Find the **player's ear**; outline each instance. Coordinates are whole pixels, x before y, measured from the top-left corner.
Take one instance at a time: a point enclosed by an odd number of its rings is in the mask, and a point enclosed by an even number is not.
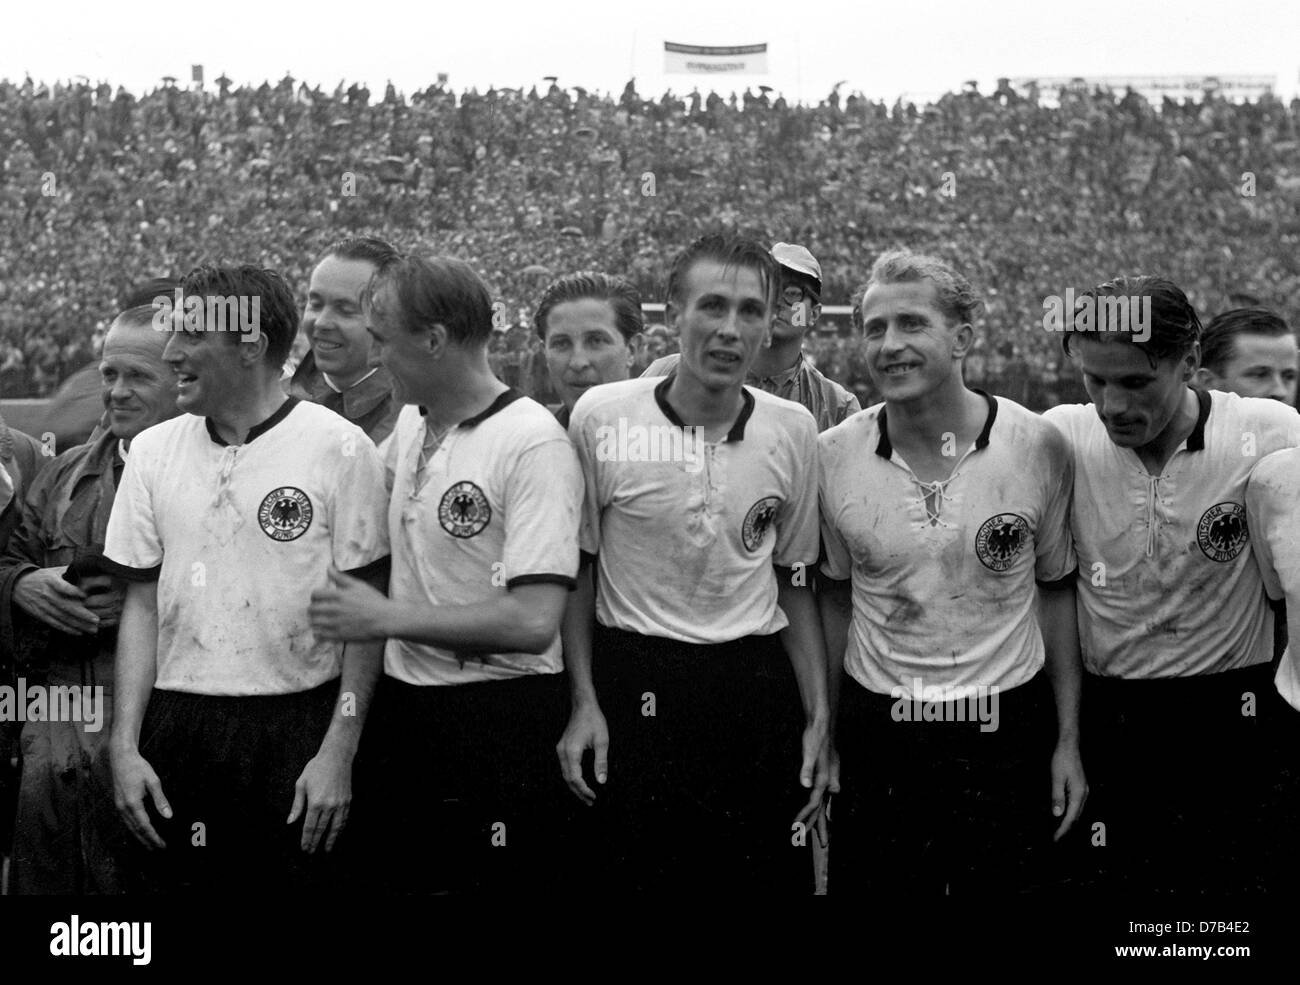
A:
[[[975,336],[973,326],[967,322],[958,326],[953,338],[952,354],[955,359],[964,358],[974,344]]]
[[[630,370],[634,364],[638,354],[643,351],[645,342],[644,333],[637,333],[626,341],[627,351],[626,363]]]
[[[1182,375],[1185,382],[1191,382],[1194,376],[1198,373],[1200,365],[1200,349],[1199,342],[1193,344],[1191,348],[1183,360],[1183,371]]]
[[[439,359],[445,352],[450,340],[448,331],[442,323],[436,322],[422,331],[426,333],[423,342],[431,356]]]

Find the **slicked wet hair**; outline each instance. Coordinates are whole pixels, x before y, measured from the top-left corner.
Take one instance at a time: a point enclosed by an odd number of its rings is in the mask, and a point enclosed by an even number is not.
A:
[[[317,257],[317,264],[331,257],[343,260],[367,262],[378,268],[400,256],[399,251],[387,241],[374,237],[350,237],[333,243]]]
[[[762,290],[770,308],[774,309],[781,280],[780,266],[766,246],[756,240],[727,233],[715,233],[702,236],[676,255],[670,269],[666,291],[668,302],[680,305],[687,275],[696,262],[710,259],[729,268],[751,269],[758,274]]]
[[[190,270],[179,282],[184,295],[259,298],[259,331],[268,340],[265,360],[279,369],[288,356],[299,327],[299,315],[293,293],[284,279],[274,271],[254,265],[203,265]],[[243,336],[232,332],[230,336],[238,342]]]
[[[424,325],[443,324],[451,340],[462,347],[486,346],[492,334],[493,307],[488,287],[470,265],[456,258],[442,256],[427,258],[409,254],[400,254],[379,266],[364,295],[366,304],[372,306],[379,291],[386,286],[390,286],[397,302],[397,321],[409,334]]]
[[[968,280],[947,262],[937,257],[901,249],[886,252],[875,260],[860,296],[855,293],[855,326],[862,329],[861,304],[868,289],[877,284],[913,283],[928,279],[935,287],[937,308],[954,324],[972,323],[982,303]]]
[[[633,284],[623,278],[597,272],[584,271],[561,277],[546,288],[538,304],[534,317],[534,323],[538,336],[545,342],[547,331],[547,320],[552,310],[560,304],[579,300],[592,299],[609,302],[613,310],[616,326],[625,342],[629,342],[645,328],[639,293]]]
[[[1201,341],[1201,365],[1220,376],[1236,355],[1238,335],[1249,334],[1277,337],[1291,334],[1291,330],[1286,321],[1275,313],[1260,307],[1234,308],[1215,316],[1204,329]]]
[[[1071,340],[1076,334],[1100,341],[1114,341],[1140,346],[1153,369],[1163,359],[1180,359],[1187,355],[1202,337],[1202,326],[1196,311],[1181,288],[1166,278],[1144,275],[1117,277],[1085,291],[1077,296],[1072,319],[1076,320],[1088,304],[1092,306],[1094,319],[1099,319],[1105,306],[1098,301],[1107,298],[1151,298],[1151,316],[1150,335],[1143,343],[1129,330],[1111,331],[1104,325],[1094,325],[1094,331],[1082,332],[1067,331],[1062,338],[1062,346],[1067,355],[1071,355]]]

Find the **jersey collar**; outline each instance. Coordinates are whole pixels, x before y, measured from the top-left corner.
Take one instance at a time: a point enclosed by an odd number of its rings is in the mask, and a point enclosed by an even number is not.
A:
[[[290,396],[285,401],[275,412],[262,422],[250,428],[245,440],[245,444],[251,443],[254,439],[265,433],[283,420],[299,402],[298,398]],[[211,417],[206,417],[205,422],[208,433],[212,441],[222,447],[228,447],[229,443],[218,434],[216,427]]]
[[[504,391],[482,412],[459,423],[458,428],[465,429],[471,428],[483,422],[517,400],[522,398],[526,395],[513,386]],[[419,412],[422,417],[427,416],[427,408],[419,405]]]
[[[724,441],[731,442],[743,441],[745,426],[753,411],[755,400],[751,393],[742,386],[742,408]],[[675,427],[687,427],[667,400],[667,392],[675,376],[674,372],[662,380],[654,389],[654,398],[661,411]]]
[[[977,393],[985,399],[988,405],[988,415],[981,431],[977,438],[974,446],[976,450],[982,449],[988,445],[992,428],[997,415],[998,405],[995,397],[980,389],[973,388],[973,392]],[[878,417],[879,439],[876,451],[877,455],[886,459],[891,459],[893,450],[887,427],[887,405],[882,405]]]
[[[1191,387],[1198,399],[1198,418],[1194,428],[1186,441],[1186,451],[1200,451],[1205,449],[1205,429],[1212,406],[1212,398],[1208,391],[1195,387]]]

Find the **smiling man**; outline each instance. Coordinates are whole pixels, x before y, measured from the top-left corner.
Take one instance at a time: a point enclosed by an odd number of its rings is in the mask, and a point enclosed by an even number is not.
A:
[[[1233,392],[1241,396],[1271,398],[1295,407],[1300,360],[1296,337],[1282,318],[1263,308],[1242,308],[1228,311],[1216,316],[1205,329],[1201,345],[1201,364],[1196,376],[1197,383],[1207,389]]]
[[[1018,404],[966,387],[961,366],[975,339],[974,318],[979,302],[969,282],[943,260],[899,250],[876,260],[860,305],[866,361],[885,401],[822,434],[820,496],[825,551],[819,597],[826,639],[836,678],[844,671],[835,738],[841,761],[830,891],[835,894],[963,896],[1034,889],[1045,877],[1051,840],[1072,828],[1086,797],[1078,725],[1081,672],[1075,614],[1075,558],[1067,521],[1073,471],[1067,445],[1053,428]]]
[[[16,893],[92,894],[120,892],[119,867],[125,830],[113,807],[113,788],[108,756],[113,686],[113,658],[125,583],[104,573],[102,552],[111,510],[133,440],[145,429],[177,415],[175,377],[162,358],[168,336],[152,330],[152,306],[146,305],[120,313],[105,336],[100,364],[101,391],[109,425],[90,441],[66,451],[49,464],[27,494],[20,523],[0,564],[0,645],[17,655],[20,675],[50,686],[102,688],[101,719],[93,731],[82,722],[27,722],[23,732],[23,767],[15,832],[14,885]]]
[[[400,406],[392,397],[391,377],[385,368],[368,364],[371,341],[362,296],[375,270],[398,254],[390,244],[376,238],[360,237],[336,242],[325,251],[311,274],[307,304],[300,325],[311,347],[294,373],[289,389],[291,395],[324,405],[363,429],[376,445],[392,432]]]
[[[352,791],[352,765],[380,664],[380,642],[340,644],[311,634],[308,612],[311,591],[340,569],[384,580],[388,555],[383,464],[365,433],[330,410],[284,395],[279,374],[299,321],[290,290],[278,274],[252,266],[204,266],[182,279],[184,293],[258,300],[259,332],[234,334],[175,319],[163,355],[178,382],[177,406],[186,413],[140,434],[133,444],[106,533],[106,567],[128,583],[118,636],[111,758],[117,808],[140,844],[163,852],[139,860],[147,888],[219,893],[330,887],[340,873],[329,853],[346,825]]]
[[[1080,635],[1085,673],[1083,730],[1095,798],[1087,823],[1108,888],[1163,892],[1244,892],[1257,886],[1262,875],[1254,824],[1271,783],[1261,721],[1270,710],[1273,621],[1255,559],[1246,514],[1246,480],[1263,456],[1300,443],[1300,414],[1278,402],[1192,388],[1199,358],[1200,320],[1182,290],[1163,277],[1120,277],[1080,297],[1150,299],[1153,323],[1141,335],[1114,317],[1092,331],[1067,333],[1062,344],[1081,372],[1092,405],[1059,405],[1043,415],[1067,436],[1077,473],[1070,520],[1079,560]]]
[[[594,388],[578,401],[569,427],[587,480],[582,532],[584,564],[597,564],[596,586],[583,572],[565,618],[565,658],[572,690],[571,720],[557,747],[563,776],[580,800],[595,804],[612,845],[608,875],[615,891],[673,891],[704,876],[727,892],[813,892],[806,824],[825,790],[827,709],[825,653],[806,568],[817,561],[816,425],[805,407],[744,386],[745,377],[770,337],[779,272],[767,249],[752,240],[716,235],[699,239],[676,257],[669,276],[666,320],[681,338],[681,361],[669,377],[630,380]],[[653,436],[681,430],[680,455],[609,454],[607,430]]]
[[[568,796],[554,774],[550,750],[564,719],[560,619],[577,571],[582,482],[576,455],[563,430],[545,408],[493,376],[486,351],[492,332],[492,302],[487,288],[469,265],[453,258],[404,255],[382,265],[369,292],[374,358],[390,370],[402,412],[383,450],[393,489],[387,522],[393,548],[390,598],[354,579],[337,577],[312,596],[312,632],[326,639],[387,639],[374,731],[366,738],[371,775],[380,778],[364,825],[377,891],[520,894],[548,891],[560,863],[554,835]]]

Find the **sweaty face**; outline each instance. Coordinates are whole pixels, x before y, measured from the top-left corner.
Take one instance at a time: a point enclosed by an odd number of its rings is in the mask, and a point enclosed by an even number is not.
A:
[[[1112,441],[1121,446],[1137,449],[1150,444],[1163,433],[1178,412],[1193,365],[1193,357],[1160,359],[1153,368],[1141,346],[1119,340],[1097,341],[1083,335],[1076,335],[1071,341],[1071,353],[1082,372],[1085,387]]]
[[[726,265],[716,260],[700,259],[687,270],[680,292],[680,305],[670,300],[667,311],[668,323],[679,331],[681,356],[678,372],[693,378],[706,389],[715,391],[742,385],[748,370],[770,337],[772,314],[758,270]]]
[[[313,352],[317,366],[343,387],[349,386],[367,372],[370,341],[361,296],[375,269],[370,263],[330,256],[317,265],[311,276],[307,306],[303,314],[302,327]]]
[[[115,324],[105,337],[100,367],[104,405],[109,413],[110,429],[118,437],[129,441],[145,429],[178,414],[176,376],[162,359],[167,336],[148,327]]]
[[[430,387],[436,387],[436,362],[432,357],[427,344],[427,332],[408,332],[399,319],[397,298],[390,285],[383,285],[377,292],[369,311],[369,333],[373,343],[370,350],[370,366],[384,366],[391,376],[394,399],[403,404],[428,404]]]
[[[1297,392],[1297,371],[1300,366],[1300,354],[1295,337],[1290,334],[1272,337],[1258,334],[1242,333],[1236,337],[1233,357],[1223,369],[1222,375],[1217,377],[1214,387],[1248,397],[1272,398],[1294,406]]]
[[[179,309],[172,315],[172,326],[163,357],[178,380],[176,405],[180,411],[203,416],[221,416],[245,374],[240,358],[241,336],[229,332],[205,331],[201,322],[197,328],[185,325],[186,315]]]
[[[864,351],[872,380],[886,401],[896,402],[922,398],[950,380],[960,364],[954,355],[960,325],[953,323],[938,306],[936,288],[929,279],[914,282],[873,284],[862,299],[862,318],[864,329]]]
[[[627,379],[634,356],[633,348],[623,337],[616,325],[614,308],[608,300],[588,298],[557,304],[546,318],[545,351],[550,378],[564,404],[571,409],[585,390],[598,384]]]

